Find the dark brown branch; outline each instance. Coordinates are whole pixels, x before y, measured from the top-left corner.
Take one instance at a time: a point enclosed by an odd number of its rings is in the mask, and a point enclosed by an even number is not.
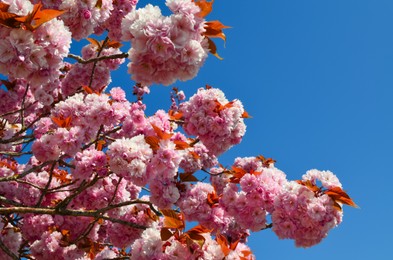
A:
[[[66,210],[65,209],[71,201],[85,190],[89,187],[93,186],[99,179],[100,178],[96,175],[91,182],[87,183],[84,181],[81,183],[77,190],[58,204],[57,203],[56,209],[60,211]]]
[[[113,133],[114,133],[120,130],[121,128],[121,126],[119,126],[115,127],[115,128],[111,130],[98,135],[97,135],[96,139],[83,146],[82,149],[83,150],[87,149],[89,147],[94,144],[98,144],[96,143],[101,139],[99,138],[111,139],[106,135]]]
[[[65,216],[82,217],[91,217],[99,219],[100,218],[110,221],[114,223],[117,223],[129,226],[134,228],[141,229],[145,229],[148,227],[134,223],[119,219],[113,218],[103,215],[103,211],[93,210],[79,210],[65,209],[59,210],[56,208],[47,208],[25,207],[6,207],[0,208],[0,215],[11,214],[22,214],[31,213],[36,214],[59,215]]]
[[[25,103],[27,94],[29,89],[29,85],[27,85],[26,88],[25,92],[23,96],[21,107],[22,109],[21,108],[20,112],[21,128],[23,129],[25,125],[24,124],[24,117]]]
[[[7,112],[3,114],[0,115],[0,117],[3,117],[17,113],[20,113],[22,109],[23,110],[26,110],[34,105],[37,102],[35,102],[30,104],[26,107],[24,107],[13,111]]]
[[[54,161],[52,165],[49,173],[49,177],[47,182],[44,188],[41,193],[40,197],[36,206],[40,206],[44,198],[47,193],[50,186],[51,182],[53,178],[53,172],[55,167],[57,163],[57,161]]]
[[[92,73],[91,71],[90,80],[88,86],[91,88],[93,82],[95,70],[96,66],[98,61],[94,61],[93,64]],[[105,46],[109,40],[109,39],[110,38],[106,37],[103,42],[102,45],[97,54],[97,58],[99,58]]]
[[[20,258],[17,256],[5,245],[1,239],[0,240],[0,248],[9,256],[13,259],[17,260]]]
[[[123,177],[120,177],[115,188],[115,190],[111,199],[108,204],[108,206],[110,206],[114,200],[115,200],[118,189],[118,188],[120,184],[123,179]]]
[[[269,223],[271,224],[266,224],[266,226],[260,230],[262,230],[269,229],[273,227],[273,223]]]
[[[4,151],[0,151],[0,155],[5,155],[9,156],[18,157],[24,155],[32,154],[32,152],[14,152]]]
[[[27,127],[24,127],[22,126],[21,130],[14,134],[14,135],[12,138],[4,140],[5,139],[0,139],[0,143],[10,143],[16,141],[17,141],[28,138],[32,138],[33,141],[34,137],[33,135],[27,135],[23,136],[22,134],[32,127],[33,125],[43,117],[44,117],[50,114],[48,113],[43,113],[38,117],[33,120]],[[30,142],[31,140],[27,141]],[[19,144],[18,142],[17,144]]]
[[[75,181],[70,181],[72,182],[68,183],[49,189],[48,188],[48,193],[66,192],[70,192],[74,190],[76,190],[76,188],[71,189],[67,190],[61,190],[64,188],[75,184],[77,182]]]
[[[85,64],[91,63],[94,62],[98,62],[104,60],[111,59],[126,58],[128,57],[128,53],[121,53],[119,54],[115,54],[106,56],[102,56],[85,60],[81,57],[73,54],[68,54],[68,58],[70,58],[75,59],[78,63]]]
[[[148,201],[145,201],[137,199],[136,200],[130,201],[126,201],[116,204],[110,205],[104,208],[97,210],[97,211],[101,212],[105,212],[109,210],[125,206],[136,204],[144,204],[149,205],[150,209],[158,216],[160,216],[162,215],[159,211],[155,209],[152,203]]]
[[[230,171],[228,170],[223,170],[222,172],[216,173],[209,172],[208,170],[202,168],[201,170],[208,174],[212,176],[219,176],[226,173],[230,173]]]
[[[28,138],[33,140],[34,138],[35,137],[31,135],[27,135],[21,136],[16,133],[14,136],[8,139],[0,139],[0,143],[2,144],[6,144],[18,141],[22,141],[18,143],[14,143],[17,144],[21,144],[26,142],[26,140],[23,140]],[[30,141],[32,140],[27,140]]]
[[[4,203],[5,204],[16,206],[23,206],[23,205],[19,203],[12,200],[10,200],[2,196],[0,196],[0,202]]]
[[[18,174],[11,176],[4,177],[0,178],[0,182],[10,181],[14,181],[20,179],[24,177],[30,173],[37,171],[50,164],[54,162],[52,161],[47,161],[38,166],[33,167],[19,175]]]
[[[94,219],[92,222],[90,222],[88,226],[85,230],[85,231],[80,234],[79,237],[78,237],[71,243],[75,244],[79,241],[85,238],[90,232],[93,228],[96,222],[97,223],[99,220],[99,218]]]
[[[27,181],[23,180],[15,180],[16,182],[28,185],[37,189],[41,191],[43,188],[37,185]]]

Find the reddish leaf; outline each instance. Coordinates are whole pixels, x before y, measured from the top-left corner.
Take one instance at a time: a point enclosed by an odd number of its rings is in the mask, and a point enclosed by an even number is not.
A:
[[[187,232],[195,232],[200,234],[205,233],[209,233],[213,231],[213,229],[209,229],[202,225],[198,225],[194,227]]]
[[[252,255],[252,251],[250,250],[243,250],[241,251],[243,255],[243,256],[239,258],[242,260],[246,260],[250,259],[249,256]]]
[[[217,100],[215,100],[216,106],[214,110],[214,112],[218,113],[228,108],[229,108],[233,107],[234,101],[231,101],[224,105],[223,105]]]
[[[192,174],[194,173],[181,173],[183,174],[179,174],[179,177],[182,182],[196,182],[199,180]]]
[[[15,173],[15,175],[18,171],[17,166],[17,162],[15,160],[11,159],[7,160],[8,159],[0,159],[0,167],[5,167],[9,169]]]
[[[219,59],[222,60],[223,60],[223,58],[219,56],[217,52],[217,48],[214,42],[208,37],[205,38],[208,40],[208,46],[209,52]]]
[[[207,203],[212,207],[213,207],[217,206],[219,202],[220,196],[219,197],[215,191],[212,191],[214,192],[208,194],[207,197]]]
[[[247,173],[244,169],[237,167],[235,167],[233,166],[231,171],[229,172],[234,176],[230,178],[230,182],[233,183],[239,183],[241,178]]]
[[[58,180],[63,184],[70,183],[71,181],[71,177],[68,173],[67,171],[59,169],[54,169],[52,175],[53,173],[53,177],[54,177]]]
[[[82,88],[87,94],[94,94],[101,95],[106,86],[102,86],[99,90],[94,90],[88,86],[87,85],[83,85]]]
[[[123,45],[119,42],[114,40],[108,40],[105,45],[104,48],[116,48],[116,49],[121,47]],[[100,44],[103,44],[103,40],[102,43]]]
[[[193,159],[197,160],[200,159],[200,155],[197,153],[193,151],[189,151],[189,153],[193,158]]]
[[[57,125],[62,128],[70,128],[71,124],[71,118],[72,120],[71,116],[70,116],[66,118],[62,117],[64,116],[60,116],[58,117],[53,117],[51,118],[53,122]]]
[[[3,12],[7,12],[9,7],[9,4],[1,3],[0,4],[0,11]]]
[[[205,238],[204,236],[199,234],[200,233],[192,232],[188,232],[184,235],[187,235],[190,240],[191,238],[192,242],[194,242],[198,244],[201,249],[205,242]],[[189,244],[191,244],[190,242]]]
[[[267,168],[271,166],[270,165],[275,163],[277,161],[271,158],[265,158],[264,156],[260,155],[255,157],[257,158],[256,159],[260,160],[263,164],[263,166]]]
[[[251,169],[249,173],[252,175],[258,176],[258,175],[262,174],[262,172],[253,170]]]
[[[179,140],[175,140],[173,141],[176,146],[176,150],[184,150],[188,148],[190,148],[190,146],[187,142]]]
[[[345,191],[344,191],[339,187],[333,187],[333,188],[326,190],[325,193],[326,194],[336,202],[351,206],[357,208],[359,208],[358,207]]]
[[[62,231],[61,229],[61,234],[64,236],[70,235],[70,231],[65,229],[63,229]]]
[[[168,113],[170,119],[175,121],[180,120],[182,119],[183,115],[183,113],[177,111],[171,110],[169,110]]]
[[[219,244],[224,255],[224,256],[228,256],[231,250],[229,248],[229,244],[226,238],[226,237],[221,234],[217,234],[216,236],[216,240],[218,244]]]
[[[240,241],[240,239],[239,239],[235,241],[230,244],[230,248],[231,250],[235,250],[237,246]]]
[[[183,213],[177,213],[176,211],[168,209],[164,209],[166,210],[161,210],[161,212],[164,216],[163,227],[168,228],[180,229],[180,230],[184,229],[185,226],[184,217],[182,214]]]
[[[173,135],[173,133],[167,133],[165,132],[154,124],[151,124],[152,128],[153,126],[154,131],[160,140],[166,140],[170,139]]]
[[[98,40],[91,38],[86,38],[92,45],[97,47],[99,49],[101,48],[101,44]]]
[[[159,141],[160,141],[157,137],[153,136],[146,136],[145,139],[146,143],[150,145],[150,148],[154,151],[158,150],[160,146],[159,145]]]
[[[220,21],[216,20],[214,21],[210,21],[205,23],[205,30],[204,35],[210,38],[211,37],[216,38],[220,38],[225,41],[226,41],[226,37],[224,33],[223,34],[222,29],[231,28],[228,26],[223,25]]]
[[[12,28],[20,28],[21,23],[15,20],[16,17],[18,17],[18,15],[4,11],[1,10],[0,13],[0,24],[7,27]],[[2,8],[0,9],[5,9],[3,8]],[[7,8],[8,10],[8,7]]]
[[[154,221],[158,221],[159,219],[159,217],[154,213],[153,212],[150,208],[148,208],[143,211],[150,219]]]
[[[106,141],[104,140],[98,140],[96,144],[96,150],[101,151],[102,151],[103,147],[106,143]]]
[[[309,180],[297,180],[296,182],[301,185],[305,186],[313,192],[316,193],[320,192],[322,190],[319,187],[314,184]]]
[[[94,92],[89,86],[85,85],[81,87],[83,88],[82,89],[88,94],[93,94]]]
[[[209,1],[203,0],[193,0],[194,3],[199,7],[201,11],[197,14],[198,16],[203,17],[207,16],[212,10],[212,5],[214,2],[214,0]]]
[[[32,12],[27,15],[28,16],[19,16],[15,18],[15,20],[23,24],[26,29],[32,31],[36,29],[44,23],[49,21],[63,14],[65,11],[50,9],[41,10],[42,6],[42,2],[38,2],[40,3],[35,4]]]
[[[251,118],[253,117],[249,115],[248,112],[245,111],[243,112],[241,117],[244,118]]]
[[[161,228],[160,234],[161,238],[162,241],[166,241],[167,240],[173,236],[173,233],[167,228]]]
[[[108,40],[105,42],[105,46],[103,46],[104,42],[104,40],[100,41],[97,40],[92,38],[86,38],[92,45],[96,47],[96,51],[99,51],[104,48],[119,48],[123,45],[120,42],[112,40]]]

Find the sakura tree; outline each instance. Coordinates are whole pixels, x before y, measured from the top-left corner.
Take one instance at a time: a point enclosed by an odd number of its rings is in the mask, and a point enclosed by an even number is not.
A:
[[[249,117],[240,100],[229,101],[221,90],[210,86],[198,89],[187,101],[183,91],[174,88],[171,96],[172,106],[148,116],[143,98],[154,84],[170,85],[179,80],[184,81],[194,78],[210,53],[220,59],[212,38],[226,39],[222,29],[228,28],[218,21],[206,21],[205,17],[212,11],[213,1],[165,0],[171,14],[165,17],[158,6],[136,7],[137,0],[41,0],[0,0],[0,72],[2,76],[0,94],[0,259],[254,259],[251,249],[246,244],[249,233],[270,229],[281,239],[293,239],[298,247],[309,247],[317,244],[342,221],[342,204],[357,206],[344,191],[338,178],[330,171],[309,170],[297,181],[288,180],[285,174],[274,166],[274,160],[260,155],[235,159],[231,168],[219,164],[219,156],[242,140],[246,130],[245,119]],[[134,96],[127,100],[124,88],[111,86],[111,72],[117,70],[123,63],[127,64]],[[70,53],[71,43],[86,38],[91,42],[75,54]],[[128,52],[120,51],[122,41],[132,44]]]

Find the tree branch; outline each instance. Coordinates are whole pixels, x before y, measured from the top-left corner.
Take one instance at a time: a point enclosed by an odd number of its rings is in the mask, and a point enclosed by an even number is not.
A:
[[[47,161],[38,166],[33,167],[19,175],[17,174],[10,176],[0,178],[0,182],[10,181],[14,181],[18,179],[20,179],[24,177],[30,173],[34,172],[41,169],[47,165],[48,165],[54,162],[55,161]]]
[[[115,54],[106,56],[102,56],[85,60],[81,57],[73,54],[68,54],[68,58],[70,58],[74,59],[79,63],[84,64],[93,63],[91,62],[96,62],[109,59],[127,58],[128,57],[128,53],[122,53],[118,54]]]
[[[20,258],[17,256],[5,245],[1,239],[0,240],[0,248],[9,256],[13,259],[17,260]]]
[[[112,222],[121,224],[129,226],[133,228],[140,229],[145,229],[148,227],[134,223],[119,219],[113,218],[103,215],[102,210],[82,210],[62,209],[60,210],[56,208],[49,208],[27,207],[4,207],[0,209],[0,215],[11,214],[24,214],[28,213],[39,214],[70,216],[79,217],[92,217],[97,219],[101,218]]]

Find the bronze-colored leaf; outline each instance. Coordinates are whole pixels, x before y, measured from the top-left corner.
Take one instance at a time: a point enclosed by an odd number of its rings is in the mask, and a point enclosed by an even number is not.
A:
[[[195,182],[200,181],[193,175],[192,171],[191,173],[183,173],[179,174],[179,177],[182,182]]]
[[[160,211],[164,216],[163,227],[168,228],[179,229],[181,230],[185,228],[184,216],[182,216],[182,213],[177,213],[176,211],[169,209],[164,209]]]
[[[161,238],[162,241],[166,241],[167,240],[174,235],[173,234],[168,228],[161,228],[160,234]]]
[[[325,191],[325,195],[326,194],[336,202],[338,202],[347,205],[357,208],[359,208],[358,207],[345,191],[344,191],[339,187],[334,187]]]
[[[200,17],[204,17],[208,15],[212,10],[212,6],[214,2],[214,0],[209,1],[203,0],[193,0],[194,3],[200,8],[200,12],[197,15]]]

